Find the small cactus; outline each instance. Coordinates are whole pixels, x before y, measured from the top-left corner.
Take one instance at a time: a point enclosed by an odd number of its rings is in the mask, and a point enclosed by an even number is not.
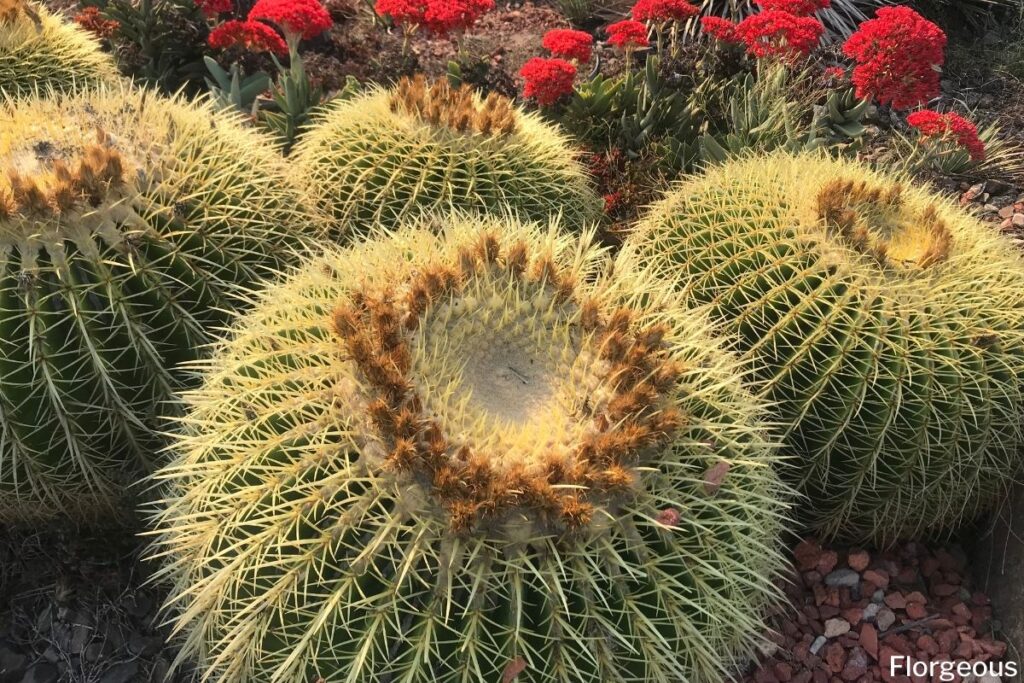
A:
[[[101,50],[99,44],[83,29],[56,16],[44,7],[26,0],[0,0],[0,96],[19,97],[35,92],[45,93],[51,90],[65,91],[117,78],[117,71],[110,57]]]
[[[260,135],[244,130],[233,117],[118,85],[73,95],[7,99],[0,108],[0,282],[0,523],[39,520],[63,514],[98,514],[110,509],[162,442],[155,435],[174,392],[186,386],[187,375],[175,367],[194,358],[227,320],[227,309],[237,306],[239,289],[277,272],[308,239],[299,233],[314,226],[297,207],[298,190],[288,183],[282,163]]]
[[[205,680],[271,683],[309,680],[429,682],[539,680],[565,683],[721,681],[751,652],[762,635],[762,611],[777,594],[783,489],[773,471],[774,454],[732,359],[707,338],[704,318],[679,307],[677,294],[624,272],[610,275],[589,231],[572,235],[504,220],[465,217],[412,226],[312,262],[291,279],[264,292],[205,367],[206,384],[190,394],[174,461],[158,475],[165,488],[154,519],[164,576],[173,583],[168,603],[184,641],[182,657],[197,657]]]
[[[621,263],[636,263],[677,284],[696,301],[709,304],[715,318],[733,334],[767,400],[776,406],[794,464],[788,476],[806,495],[806,520],[822,534],[884,544],[925,532],[949,532],[999,501],[1021,466],[1023,399],[1019,379],[1024,371],[1024,262],[1015,246],[970,215],[903,177],[872,171],[857,163],[816,157],[779,155],[734,161],[679,186],[651,210],[628,241]]]
[[[561,212],[567,225],[578,227],[599,217],[601,204],[567,140],[554,126],[515,107],[510,100],[493,92],[483,99],[468,86],[455,89],[445,79],[430,85],[421,77],[403,80],[392,90],[378,90],[334,104],[301,139],[294,152],[295,172],[311,196],[311,203],[332,219],[340,232],[361,235],[377,224],[392,226],[421,213],[456,211],[503,212],[510,209],[524,219],[545,221]]]

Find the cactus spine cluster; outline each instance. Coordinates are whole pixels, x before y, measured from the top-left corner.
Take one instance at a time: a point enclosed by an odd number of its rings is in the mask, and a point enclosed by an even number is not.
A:
[[[422,213],[457,210],[504,213],[509,208],[523,219],[545,221],[560,213],[568,225],[578,227],[598,217],[601,205],[565,136],[537,115],[519,110],[507,99],[493,92],[483,99],[467,86],[455,90],[445,79],[430,85],[421,77],[402,80],[394,90],[375,90],[350,100],[339,101],[302,137],[293,154],[296,173],[311,195],[311,203],[332,219],[342,232],[360,235],[376,224],[391,226]]]
[[[65,514],[107,511],[162,443],[153,436],[174,392],[184,387],[186,375],[175,366],[196,356],[226,322],[240,289],[285,268],[297,248],[310,241],[299,233],[309,228],[280,160],[259,136],[209,108],[161,98],[119,85],[73,95],[5,100],[0,107],[0,272],[0,522],[23,522]]]
[[[612,276],[591,232],[569,236],[557,230],[492,219],[463,217],[407,226],[396,233],[317,259],[287,281],[264,292],[206,366],[204,387],[189,393],[175,460],[158,475],[166,488],[154,519],[164,576],[173,584],[169,601],[184,641],[182,657],[197,656],[206,680],[277,682],[308,680],[446,683],[513,679],[570,683],[720,681],[760,640],[762,608],[772,601],[782,562],[777,547],[784,496],[755,403],[743,390],[736,360],[708,340],[706,320],[682,308],[672,289],[621,271]]]
[[[1000,499],[1020,467],[1022,398],[1020,378],[1024,372],[1024,262],[1010,242],[948,202],[900,178],[872,171],[852,162],[787,155],[734,161],[681,185],[650,211],[629,241],[621,262],[635,262],[675,283],[697,301],[707,303],[744,352],[766,398],[778,406],[777,416],[788,428],[786,439],[795,464],[790,474],[807,496],[807,520],[822,533],[884,543],[923,532],[951,530]]]
[[[91,36],[81,28],[54,15],[45,8],[25,0],[0,0],[0,96],[19,97],[36,91],[43,92],[51,90],[64,91],[116,78],[117,73],[112,61]]]

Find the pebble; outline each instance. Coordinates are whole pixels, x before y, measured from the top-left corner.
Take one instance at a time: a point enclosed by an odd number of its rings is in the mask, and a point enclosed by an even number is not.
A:
[[[813,642],[810,647],[810,654],[817,655],[827,642],[827,638],[824,636],[818,636]]]
[[[841,587],[852,588],[858,586],[860,581],[860,575],[856,572],[850,569],[842,568],[829,573],[825,578],[825,585],[832,587]]]
[[[862,572],[867,569],[870,563],[870,555],[865,551],[862,550],[850,553],[847,563],[851,569],[857,572]]]
[[[848,633],[851,629],[850,623],[844,619],[838,618],[827,619],[825,623],[824,637],[829,638],[834,638]]]
[[[881,608],[876,618],[876,622],[880,631],[886,631],[894,625],[896,621],[896,617],[893,611],[887,608]]]
[[[871,621],[875,619],[880,609],[879,603],[873,602],[865,607],[863,611],[863,620],[867,621]]]

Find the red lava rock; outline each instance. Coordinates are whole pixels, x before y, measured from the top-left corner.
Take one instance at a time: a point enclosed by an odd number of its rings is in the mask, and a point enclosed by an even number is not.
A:
[[[855,571],[860,572],[864,571],[870,565],[870,555],[866,551],[860,550],[861,551],[851,552],[847,559],[849,567]]]
[[[964,603],[960,602],[953,606],[952,611],[954,615],[959,616],[965,617],[969,618],[971,615],[971,611]]]
[[[918,579],[918,570],[912,567],[904,567],[899,572],[896,581],[905,585],[916,583]]]
[[[828,683],[829,679],[828,673],[820,669],[816,669],[812,674],[814,683]]]
[[[820,554],[816,567],[817,571],[824,575],[831,573],[838,563],[838,553],[835,551],[825,551]]]
[[[884,589],[888,587],[890,583],[889,575],[884,570],[876,570],[872,569],[864,572],[862,578],[876,587]]]
[[[883,638],[883,648],[887,647],[894,650],[903,655],[910,655],[913,653],[913,649],[905,636],[898,634],[889,634]]]
[[[842,617],[853,626],[855,626],[861,622],[863,618],[863,609],[859,607],[852,607],[846,609],[841,612]]]
[[[909,602],[906,607],[906,613],[909,618],[913,620],[917,620],[924,619],[927,615],[927,611],[923,604],[916,602]]]
[[[821,574],[815,570],[811,570],[803,573],[804,582],[806,586],[811,587],[820,582],[823,578]]]
[[[825,620],[830,619],[837,616],[840,612],[839,608],[828,604],[823,604],[819,609],[820,619]]]
[[[825,660],[831,672],[837,674],[843,670],[846,664],[847,656],[845,649],[840,643],[831,643],[826,647],[825,654]]]
[[[949,629],[939,631],[936,637],[940,652],[945,653],[951,653],[959,641],[959,635],[955,630]]]
[[[813,586],[814,601],[816,605],[820,606],[826,602],[828,598],[828,592],[827,587],[820,583]]]
[[[924,559],[921,565],[921,574],[927,578],[931,577],[939,568],[939,561],[933,557],[929,557]]]
[[[754,677],[756,683],[779,683],[773,671],[767,667],[761,667],[755,672]]]
[[[943,629],[952,629],[956,627],[950,620],[943,618],[931,619],[928,624],[929,628],[935,631]]]
[[[813,675],[812,671],[806,669],[796,674],[794,678],[792,679],[792,683],[810,683],[812,679]]]
[[[944,583],[940,583],[933,586],[931,591],[934,596],[941,597],[946,597],[954,595],[959,591],[958,587],[954,585]]]
[[[1006,655],[1007,649],[1007,643],[1000,641],[995,641],[979,640],[978,643],[985,653],[996,659],[1001,659]]]
[[[962,572],[965,566],[964,558],[955,556],[944,548],[940,548],[935,552],[935,556],[944,571],[949,571]]]
[[[822,549],[820,545],[809,539],[807,539],[798,544],[795,549],[794,553],[798,568],[802,571],[807,571],[814,570],[818,563],[822,553]]]
[[[935,655],[939,653],[939,646],[935,639],[931,636],[926,634],[919,637],[916,642],[917,649],[931,655]]]
[[[899,592],[893,592],[885,595],[884,601],[886,605],[893,609],[904,609],[907,603],[904,595]]]
[[[988,597],[984,594],[980,592],[973,592],[971,599],[972,603],[977,606],[985,606],[989,605],[990,601]]]
[[[836,607],[839,607],[841,603],[840,592],[838,588],[834,587],[829,587],[827,590],[827,596],[825,604]]]
[[[860,630],[859,641],[861,646],[873,659],[877,660],[879,655],[879,647],[877,631],[873,625],[869,624],[863,624]]]
[[[907,602],[917,602],[923,604],[928,604],[928,598],[919,591],[914,591],[906,595]]]
[[[791,665],[785,662],[779,662],[775,664],[774,671],[776,677],[779,681],[784,683],[790,681],[793,677],[793,669]]]

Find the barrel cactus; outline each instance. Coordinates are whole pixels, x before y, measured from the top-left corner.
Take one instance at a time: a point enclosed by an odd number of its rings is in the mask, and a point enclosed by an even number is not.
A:
[[[299,234],[308,227],[286,175],[283,163],[261,137],[207,106],[191,105],[118,85],[76,95],[1,101],[0,111],[0,279],[0,523],[107,510],[160,442],[153,436],[173,392],[184,387],[186,375],[174,366],[195,356],[227,321],[226,310],[241,301],[238,289],[277,272],[309,238]]]
[[[376,224],[392,225],[421,213],[455,210],[489,212],[511,209],[523,219],[544,221],[561,212],[567,225],[578,226],[598,217],[601,205],[565,136],[537,115],[519,110],[506,98],[492,92],[483,100],[468,85],[456,90],[445,79],[429,85],[422,76],[403,80],[392,90],[376,89],[355,98],[339,101],[302,137],[293,154],[295,173],[310,193],[311,203],[332,219],[342,233],[360,235]]]
[[[951,530],[1000,499],[1020,464],[1022,398],[1019,380],[1024,370],[1024,262],[1012,243],[947,201],[901,177],[870,170],[851,161],[786,155],[734,161],[677,187],[640,222],[622,255],[623,263],[635,262],[677,284],[697,301],[711,304],[712,315],[734,335],[768,401],[775,403],[795,465],[788,474],[807,496],[806,521],[824,534],[885,543],[904,536]]]
[[[190,394],[173,462],[157,476],[165,487],[154,521],[177,628],[184,636],[183,657],[196,656],[207,681],[398,681],[432,683],[523,680],[574,683],[718,681],[759,642],[762,609],[773,600],[782,562],[777,547],[784,494],[755,404],[742,387],[736,361],[708,339],[704,318],[679,307],[678,294],[637,277],[607,274],[607,261],[591,236],[490,218],[465,216],[420,223],[312,262],[292,278],[264,292],[206,366],[205,385]]]
[[[34,91],[65,90],[115,78],[117,73],[112,60],[84,30],[59,18],[44,7],[25,0],[0,0],[0,95],[22,96]]]

